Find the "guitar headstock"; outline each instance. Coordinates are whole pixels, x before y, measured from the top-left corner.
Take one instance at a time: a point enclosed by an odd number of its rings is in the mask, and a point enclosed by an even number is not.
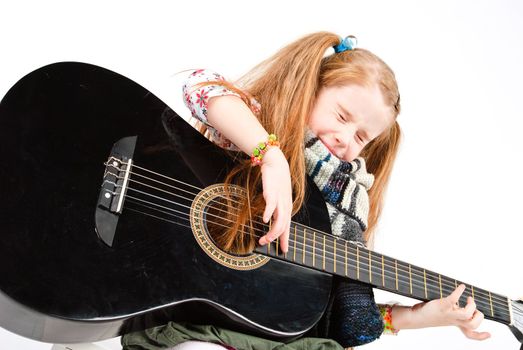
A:
[[[523,344],[523,299],[518,300],[512,300],[511,303],[512,324],[509,327],[518,340]],[[522,348],[523,350],[523,345]]]

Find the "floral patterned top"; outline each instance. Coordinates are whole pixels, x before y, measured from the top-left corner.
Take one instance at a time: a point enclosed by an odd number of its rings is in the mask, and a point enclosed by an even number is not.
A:
[[[239,151],[239,149],[207,122],[207,105],[210,98],[217,96],[233,95],[240,97],[237,93],[221,85],[215,85],[197,86],[201,83],[213,81],[226,81],[222,75],[207,69],[198,69],[191,73],[182,86],[184,102],[191,112],[192,116],[207,126],[210,136],[211,141],[225,149]],[[251,98],[252,112],[257,115],[261,109],[260,104],[253,98]]]

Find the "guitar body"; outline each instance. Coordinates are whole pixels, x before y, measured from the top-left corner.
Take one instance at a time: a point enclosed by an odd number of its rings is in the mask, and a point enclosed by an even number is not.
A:
[[[189,206],[178,216],[167,220],[126,209],[127,200],[119,216],[112,247],[100,239],[95,217],[108,156],[114,143],[125,137],[137,136],[132,163],[201,189],[222,181],[232,163],[231,158],[203,137],[154,95],[129,79],[103,68],[83,63],[64,62],[45,66],[25,76],[7,93],[0,105],[0,326],[21,335],[42,341],[68,343],[99,340],[162,324],[170,320],[220,325],[266,337],[283,340],[299,336],[318,322],[327,306],[331,287],[331,275],[272,259],[258,268],[246,270],[233,269],[218,263],[207,255],[197,242],[188,220]],[[330,233],[328,217],[322,196],[314,186],[310,186],[306,206],[294,220]]]

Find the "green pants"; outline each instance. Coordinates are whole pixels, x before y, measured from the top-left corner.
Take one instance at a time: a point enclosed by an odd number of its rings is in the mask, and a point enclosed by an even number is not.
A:
[[[287,343],[282,343],[252,336],[217,327],[206,325],[198,325],[170,322],[167,325],[156,327],[122,336],[122,345],[124,350],[155,350],[164,349],[191,340],[196,340],[220,344],[227,344],[239,350],[343,350],[342,346],[333,340],[320,338],[303,338]]]

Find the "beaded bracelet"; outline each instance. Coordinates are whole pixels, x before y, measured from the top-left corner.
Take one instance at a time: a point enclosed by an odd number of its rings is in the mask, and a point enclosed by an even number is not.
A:
[[[260,164],[262,160],[264,155],[268,150],[269,146],[274,146],[279,147],[279,142],[275,134],[271,134],[268,136],[268,140],[264,142],[260,142],[256,148],[253,151],[251,155],[251,162],[252,166],[255,166]]]
[[[400,331],[395,329],[392,325],[392,306],[390,305],[385,305],[379,307],[380,312],[383,319],[384,327],[384,333],[387,334],[391,334],[395,335]]]

